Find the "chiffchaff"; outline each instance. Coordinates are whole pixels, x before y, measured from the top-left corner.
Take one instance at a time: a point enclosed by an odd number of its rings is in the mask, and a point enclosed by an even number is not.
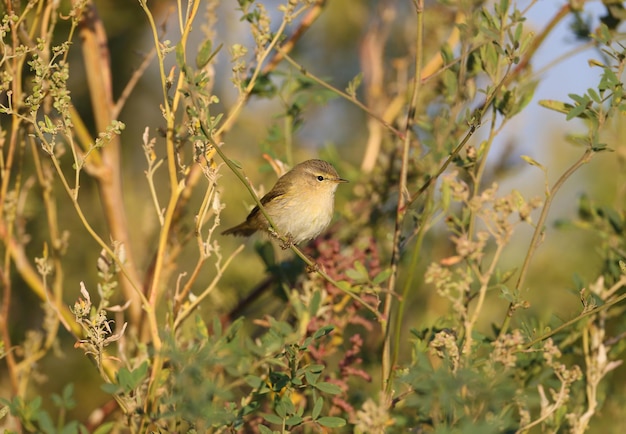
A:
[[[334,195],[339,183],[349,182],[340,178],[334,167],[328,162],[316,159],[302,162],[280,177],[272,189],[260,199],[261,203],[281,235],[287,236],[291,242],[296,244],[316,237],[329,225],[333,214]],[[270,224],[257,205],[247,216],[246,221],[223,232],[226,235],[247,236],[251,235],[258,230],[271,232]]]

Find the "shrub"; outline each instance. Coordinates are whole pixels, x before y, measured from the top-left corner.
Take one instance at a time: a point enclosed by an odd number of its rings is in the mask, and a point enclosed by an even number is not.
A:
[[[470,432],[589,431],[592,426],[611,428],[596,416],[601,411],[618,421],[623,400],[612,383],[624,349],[624,190],[619,184],[613,203],[588,185],[578,204],[578,214],[554,221],[549,216],[566,183],[597,155],[615,151],[616,176],[623,177],[624,147],[615,132],[624,109],[621,80],[626,58],[616,32],[622,16],[620,4],[607,4],[601,22],[591,30],[581,1],[563,4],[544,27],[531,32],[526,19],[535,2],[522,11],[516,2],[443,1],[436,5],[415,0],[411,4],[305,1],[266,2],[239,0],[237,5],[214,1],[120,3],[114,12],[92,0],[5,2],[2,19],[0,236],[2,248],[0,326],[0,356],[4,362],[0,419],[7,432]],[[257,172],[281,171],[307,156],[305,126],[322,124],[321,112],[334,118],[328,137],[347,137],[345,147],[327,146],[319,152],[353,182],[339,191],[337,216],[327,232],[306,246],[295,246],[281,232],[250,247],[221,237],[222,217],[240,202],[261,205]],[[537,107],[532,98],[543,76],[531,70],[541,46],[567,18],[573,21],[572,34],[598,54],[587,62],[600,73],[596,85],[566,101],[543,99]],[[565,169],[539,162],[550,158],[531,148],[513,166],[502,147],[512,119],[533,108],[562,114],[579,132],[566,135],[577,156],[562,152],[557,159],[570,161]],[[579,238],[586,230],[588,247],[577,252],[590,267],[579,273],[564,258],[566,252],[540,258],[538,248],[560,233]],[[122,67],[140,36],[107,37],[106,26],[121,32],[131,27],[148,30],[152,46],[127,77]],[[358,72],[339,69],[338,57],[351,58],[357,25],[362,27]],[[539,179],[540,195],[513,173],[514,168]],[[554,279],[540,264],[568,273],[570,283]],[[77,64],[84,66],[85,86],[79,84]],[[575,314],[561,308],[579,299]],[[241,25],[227,21],[235,10]]]

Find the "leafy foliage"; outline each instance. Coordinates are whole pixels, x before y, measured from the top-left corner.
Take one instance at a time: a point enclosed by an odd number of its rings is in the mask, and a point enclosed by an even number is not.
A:
[[[236,3],[193,0],[167,20],[157,2],[137,1],[123,27],[144,26],[153,41],[127,83],[116,63],[119,50],[94,2],[4,1],[0,29],[3,51],[0,66],[0,229],[1,251],[0,357],[5,381],[0,402],[0,424],[8,432],[81,433],[138,432],[396,432],[479,433],[547,431],[581,433],[603,425],[597,413],[620,417],[624,401],[613,390],[626,346],[623,316],[626,283],[624,183],[618,183],[613,207],[588,185],[579,199],[577,214],[551,225],[549,215],[565,183],[601,153],[614,152],[621,177],[626,159],[617,119],[626,112],[622,81],[626,57],[615,32],[624,15],[621,4],[609,1],[596,29],[582,15],[583,0],[563,5],[543,29],[529,30],[526,10],[510,0],[492,2],[456,1],[368,4],[303,0],[274,3],[240,0]],[[253,168],[279,174],[306,154],[306,131],[322,111],[348,139],[345,149],[328,144],[320,153],[352,181],[353,190],[339,190],[340,216],[326,234],[307,246],[292,246],[286,233],[248,249],[219,237],[223,210],[242,202],[261,206]],[[510,188],[503,178],[512,168],[497,152],[506,127],[530,107],[542,78],[530,68],[541,45],[567,16],[573,19],[572,31],[596,49],[587,66],[599,70],[597,84],[562,101],[544,99],[538,103],[574,126],[566,137],[580,155],[561,172],[539,154],[520,156],[530,174],[543,176],[542,195],[532,198],[523,182]],[[538,247],[557,231],[590,234],[594,248],[580,253],[599,262],[591,277],[570,269],[573,290],[537,272]],[[352,26],[354,17],[364,17],[358,70],[340,71],[315,59],[328,32],[337,56],[347,55],[338,36]],[[81,383],[82,373],[55,370],[50,360],[87,360],[97,381]],[[549,293],[579,299],[578,311],[565,320]],[[241,33],[223,34],[222,22],[236,11]],[[82,62],[87,79],[84,89],[76,85],[74,64]],[[359,168],[340,157],[348,148],[362,160]],[[317,44],[312,51],[303,36],[308,31]],[[247,131],[251,124],[263,124],[264,133]],[[145,165],[141,184],[136,178],[138,164]],[[551,268],[561,268],[564,260],[551,258]],[[146,113],[122,111],[140,104]],[[536,308],[547,307],[552,318],[545,318]],[[139,92],[145,80],[151,100]],[[232,85],[229,93],[222,81],[227,74]],[[117,10],[110,23],[126,18]],[[257,148],[268,163],[258,165]],[[324,27],[339,15],[341,24]],[[539,307],[533,297],[545,295]]]

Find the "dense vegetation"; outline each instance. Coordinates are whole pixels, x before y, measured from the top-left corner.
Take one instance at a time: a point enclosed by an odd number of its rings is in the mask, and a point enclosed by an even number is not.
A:
[[[451,0],[431,2],[288,0],[189,1],[2,0],[0,83],[0,426],[8,432],[262,432],[450,433],[617,432],[626,424],[622,358],[625,350],[626,210],[623,84],[626,55],[619,30],[625,12],[621,2],[606,0],[589,10],[586,0],[559,1],[543,28],[532,28],[526,19],[538,2]],[[240,220],[285,169],[309,157],[329,160],[350,183],[340,185],[333,224],[312,243],[281,249],[282,241],[256,235],[251,242],[219,235]],[[586,61],[570,74],[597,71],[597,82],[587,90],[571,89],[568,101],[534,97],[546,73],[570,55],[583,52]],[[537,72],[537,54],[562,23],[569,24],[568,52]],[[528,123],[529,111],[563,120],[553,127]]]

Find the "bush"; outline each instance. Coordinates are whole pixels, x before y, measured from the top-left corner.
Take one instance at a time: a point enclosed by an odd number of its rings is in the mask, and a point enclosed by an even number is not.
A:
[[[2,244],[0,327],[0,357],[4,361],[0,421],[7,432],[369,432],[581,432],[618,426],[624,401],[616,385],[624,347],[623,299],[626,280],[623,189],[619,183],[611,207],[604,188],[585,187],[575,215],[549,219],[565,184],[598,155],[614,151],[612,183],[624,176],[624,148],[616,119],[625,112],[621,79],[626,57],[617,36],[622,7],[607,3],[601,22],[591,30],[583,1],[562,5],[543,29],[530,31],[526,19],[535,2],[522,11],[515,2],[442,1],[438,5],[312,1],[240,2],[123,2],[111,9],[90,0],[6,2],[2,19],[0,237]],[[268,227],[274,235],[252,247],[221,237],[223,215],[242,216],[241,202],[262,207],[258,172],[281,172],[310,155],[306,130],[330,114],[332,129],[317,128],[327,139],[347,142],[318,151],[352,182],[339,188],[337,213],[330,228],[308,245],[292,245],[289,235]],[[558,155],[559,161],[571,160],[565,170],[539,162],[550,158],[530,148],[512,165],[504,140],[512,119],[537,106],[532,100],[542,77],[531,70],[540,47],[567,18],[573,21],[572,34],[598,54],[587,62],[600,73],[597,84],[582,94],[571,93],[569,102],[541,99],[539,111],[560,113],[579,132],[566,134],[573,148]],[[564,248],[537,250],[560,234],[582,240],[573,251],[586,268],[577,270]],[[147,29],[153,47],[140,58],[128,56]],[[361,27],[358,60],[353,48]],[[132,73],[120,65],[130,61],[137,67]],[[568,276],[568,282],[554,277],[554,269]],[[523,168],[526,180],[512,173]],[[240,24],[229,21],[235,10]],[[341,69],[342,60],[355,70]]]

